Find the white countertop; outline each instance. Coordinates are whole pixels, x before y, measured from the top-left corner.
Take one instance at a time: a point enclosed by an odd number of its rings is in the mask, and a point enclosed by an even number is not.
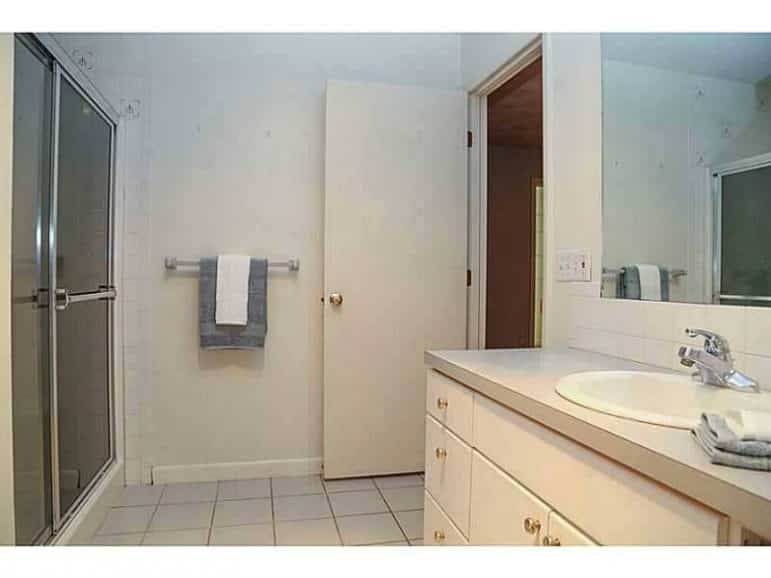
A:
[[[712,465],[705,454],[687,431],[652,425],[620,418],[591,410],[575,404],[561,397],[554,388],[561,377],[575,372],[605,370],[631,370],[652,371],[650,366],[593,353],[563,348],[550,349],[429,351],[425,355],[426,364],[511,409],[527,416],[621,463],[735,519],[751,530],[765,537],[771,537],[771,472],[763,472]]]

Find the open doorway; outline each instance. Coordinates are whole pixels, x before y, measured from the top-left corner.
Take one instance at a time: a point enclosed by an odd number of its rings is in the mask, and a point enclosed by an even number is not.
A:
[[[484,338],[486,348],[515,348],[536,347],[541,345],[543,274],[543,116],[542,59],[537,58],[488,95],[486,99],[487,126],[486,191],[487,220],[486,227],[486,270]]]

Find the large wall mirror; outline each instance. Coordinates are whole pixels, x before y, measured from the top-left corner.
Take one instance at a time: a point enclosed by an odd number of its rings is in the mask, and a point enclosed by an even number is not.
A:
[[[681,302],[771,306],[771,34],[724,34],[604,34],[602,38],[603,108],[603,297]]]

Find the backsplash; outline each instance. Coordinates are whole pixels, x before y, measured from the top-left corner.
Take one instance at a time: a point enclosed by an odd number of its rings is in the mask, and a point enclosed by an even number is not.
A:
[[[686,373],[693,371],[680,365],[677,351],[680,345],[694,345],[701,348],[703,342],[700,338],[690,339],[684,334],[687,327],[708,329],[722,335],[728,339],[737,368],[759,381],[762,389],[771,390],[771,308],[765,308],[650,302],[610,299],[577,295],[571,298],[570,315],[570,346]]]

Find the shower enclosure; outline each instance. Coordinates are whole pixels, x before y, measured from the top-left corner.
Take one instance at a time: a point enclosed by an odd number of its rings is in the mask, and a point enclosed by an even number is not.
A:
[[[717,168],[713,173],[714,199],[713,288],[713,303],[771,307],[771,260],[768,249],[771,244],[771,229],[768,225],[768,216],[771,211],[771,153],[727,164]]]
[[[44,543],[64,525],[115,459],[112,406],[112,312],[115,293],[112,277],[112,201],[116,117],[89,94],[35,36],[15,36],[12,273],[13,409],[16,544]]]

